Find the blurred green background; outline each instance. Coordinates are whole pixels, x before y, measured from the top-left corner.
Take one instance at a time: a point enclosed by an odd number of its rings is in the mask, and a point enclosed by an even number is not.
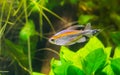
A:
[[[31,74],[32,75],[32,72],[40,72],[48,74],[50,66],[49,65],[50,62],[52,57],[59,59],[59,57],[57,54],[59,51],[60,46],[53,45],[48,42],[49,37],[66,27],[70,26],[72,23],[77,22],[77,24],[84,24],[91,23],[93,28],[102,29],[103,31],[99,33],[98,37],[102,42],[105,46],[110,46],[114,47],[118,45],[119,45],[120,37],[119,39],[120,33],[120,10],[119,6],[120,4],[120,0],[0,0],[0,75],[27,75]],[[37,75],[37,73],[34,73],[34,75]]]

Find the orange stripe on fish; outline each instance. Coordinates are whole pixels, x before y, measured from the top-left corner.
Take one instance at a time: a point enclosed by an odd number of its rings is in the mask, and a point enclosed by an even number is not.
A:
[[[59,34],[52,37],[53,39],[57,39],[62,37],[72,35],[80,33],[80,30],[71,30],[73,31],[69,31],[62,33],[64,34]]]

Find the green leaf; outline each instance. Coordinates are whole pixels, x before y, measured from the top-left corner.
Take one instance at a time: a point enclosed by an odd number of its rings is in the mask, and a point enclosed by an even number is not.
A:
[[[114,71],[112,69],[110,64],[107,64],[107,65],[100,69],[96,71],[95,75],[114,75]]]
[[[34,24],[32,20],[28,20],[28,21],[25,25],[20,32],[20,38],[23,40],[27,40],[28,38],[29,37],[35,35],[35,28]]]
[[[87,55],[89,54],[87,53],[91,53],[89,52],[96,50],[94,49],[103,48],[104,50],[104,46],[99,39],[94,36],[92,37],[91,37],[87,44],[82,48],[83,49],[78,50],[77,54],[81,55],[79,56],[83,58]]]
[[[81,62],[81,60],[79,56],[79,54],[77,54],[77,53],[72,51],[68,48],[64,46],[62,46],[60,52],[60,59],[62,63],[67,62],[71,63],[75,66],[80,68],[81,70],[82,66],[80,60]],[[75,59],[75,60],[74,61],[74,59]]]
[[[67,61],[73,61],[73,58],[75,54],[76,53],[70,50],[68,50],[70,49],[64,46],[62,46],[60,50],[60,57],[63,58]],[[61,60],[62,60],[62,59],[61,58]]]
[[[115,75],[119,75],[120,73],[120,58],[115,58],[117,59],[112,59],[111,62],[111,66],[113,70]]]
[[[96,72],[96,70],[104,66],[107,56],[105,53],[103,44],[95,37],[92,37],[86,45],[81,49],[77,52],[74,52],[72,51],[68,48],[64,46],[61,47],[60,56],[60,61],[54,60],[54,64],[52,61],[52,66],[51,75],[55,75],[53,74],[58,75],[84,75],[85,72],[86,73],[89,75]],[[81,69],[82,69],[82,65],[83,67],[84,73],[83,72]],[[109,51],[111,49],[109,48],[108,48]],[[107,48],[105,49],[107,50]]]
[[[67,69],[70,64],[66,62],[67,63],[62,63],[61,61],[55,60],[53,59],[51,62],[52,72],[56,75],[66,75],[66,73]]]
[[[103,44],[95,37],[92,37],[89,41],[85,46],[86,47],[84,47],[77,52],[74,52],[69,49],[69,48],[62,46],[60,52],[60,57],[62,62],[67,61],[74,64],[72,65],[76,65],[75,66],[80,68],[81,70],[82,68],[82,64],[81,63],[86,55],[92,51],[99,48],[104,48]],[[75,59],[75,60],[74,61],[74,59]]]
[[[94,18],[96,17],[93,15],[80,15],[79,19],[79,23],[82,24],[86,24],[87,23]]]
[[[46,75],[38,72],[37,72],[33,72],[33,74],[31,75]]]
[[[55,75],[52,68],[51,69],[49,73],[49,75]]]
[[[56,60],[52,60],[51,66],[52,64],[52,69],[50,75],[84,75],[84,72],[82,70],[68,62],[61,63],[63,62]]]
[[[97,49],[88,54],[85,58],[85,59],[82,64],[83,64],[83,69],[86,74],[87,75],[93,75],[97,69],[98,69],[104,66],[104,65],[106,61],[106,54],[105,54],[103,49],[102,48],[98,48],[100,49]]]
[[[65,75],[85,75],[83,71],[76,67],[72,65],[70,65],[67,69],[67,74]]]
[[[114,75],[114,73],[110,65],[107,65],[103,70],[102,72],[106,74],[104,75]],[[99,75],[100,75],[100,74],[99,73]],[[103,74],[102,73],[102,75],[103,75]]]
[[[28,8],[29,12],[34,12],[32,13],[39,12],[40,9],[38,5],[36,4],[38,4],[35,0],[34,2],[30,2],[29,7]]]
[[[116,47],[115,52],[113,58],[120,58],[120,47]]]
[[[111,58],[110,57],[112,47],[106,47],[104,50],[107,55],[107,59]]]

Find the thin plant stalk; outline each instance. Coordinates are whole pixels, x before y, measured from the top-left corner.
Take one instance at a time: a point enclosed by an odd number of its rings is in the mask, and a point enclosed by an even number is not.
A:
[[[10,5],[9,10],[7,17],[7,18],[4,25],[3,24],[3,28],[1,24],[3,23],[0,24],[0,45],[1,47],[1,42],[2,38],[3,35],[7,25],[8,24],[11,12],[13,1]],[[5,0],[3,4],[1,16],[1,21],[2,23],[2,19],[3,15],[6,2],[6,0]],[[0,54],[1,52],[1,48],[0,49]]]
[[[42,28],[43,26],[42,14],[42,13],[43,12],[41,8],[40,11],[41,12],[39,18],[40,16],[40,36],[44,35],[42,34],[43,32]]]
[[[30,73],[30,75],[32,75],[32,63],[31,60],[32,62],[31,58],[31,54],[30,41],[30,37],[28,37],[28,61]]]
[[[4,11],[4,9],[6,1],[4,1],[2,7],[0,19],[1,20],[0,25],[0,31],[1,31],[2,27],[2,19]],[[0,54],[1,56],[1,52],[2,48],[1,50],[2,45],[1,47],[2,43],[1,45],[2,39],[1,40],[2,35],[1,34],[2,32],[0,32],[0,36],[1,36],[0,39]]]
[[[28,22],[28,20],[27,9],[26,0],[24,0],[24,5],[25,17],[26,22]]]

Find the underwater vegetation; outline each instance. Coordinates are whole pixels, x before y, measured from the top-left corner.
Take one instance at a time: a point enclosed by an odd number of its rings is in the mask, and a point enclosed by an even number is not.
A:
[[[120,66],[120,7],[119,9],[120,1],[118,0],[100,0],[102,1],[94,0],[0,0],[0,75],[120,75],[120,69],[119,64]],[[75,30],[73,26],[82,26],[82,37],[77,34],[81,34],[81,32]],[[71,40],[72,37],[76,39]],[[88,28],[90,24],[91,28]],[[94,31],[95,35],[92,35]],[[60,37],[64,37],[65,35],[65,39]],[[64,43],[67,42],[67,46],[66,43]],[[56,41],[57,38],[57,43]]]
[[[102,44],[100,40],[95,37],[92,37],[86,45],[82,48],[81,48],[76,52],[71,51],[69,48],[62,46],[60,50],[61,50],[60,53],[60,60],[58,60],[52,59],[51,63],[52,67],[50,74],[51,75],[118,75],[120,72],[120,67],[119,69],[120,61],[120,48],[119,46],[115,48],[115,51],[114,56],[111,57],[111,53],[112,47],[106,47]]]

